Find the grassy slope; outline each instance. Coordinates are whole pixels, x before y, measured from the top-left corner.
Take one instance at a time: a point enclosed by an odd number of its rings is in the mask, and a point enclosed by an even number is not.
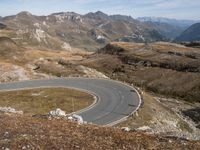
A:
[[[3,107],[10,107],[8,106],[15,108],[15,109],[24,111],[25,114],[32,114],[30,115],[37,114],[47,114],[49,111],[54,110],[57,108],[59,108],[67,112],[68,113],[82,109],[92,104],[93,102],[93,96],[90,95],[79,91],[70,89],[62,88],[48,88],[46,89],[38,89],[26,90],[18,91],[0,92],[0,106]],[[73,111],[73,107],[74,105],[74,109]]]

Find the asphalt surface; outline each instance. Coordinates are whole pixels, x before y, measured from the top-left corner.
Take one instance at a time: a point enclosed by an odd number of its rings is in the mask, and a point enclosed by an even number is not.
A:
[[[137,92],[131,87],[122,83],[115,81],[111,80],[97,79],[75,78],[64,78],[62,79],[39,80],[26,81],[10,83],[0,84],[0,91],[7,90],[17,90],[30,88],[51,87],[62,87],[73,88],[87,91],[91,93],[97,97],[97,100],[95,104],[87,109],[87,108],[82,111],[75,113],[82,116],[84,121],[85,121],[100,125],[113,125],[117,122],[123,119],[132,113],[137,110],[140,105],[140,98]]]

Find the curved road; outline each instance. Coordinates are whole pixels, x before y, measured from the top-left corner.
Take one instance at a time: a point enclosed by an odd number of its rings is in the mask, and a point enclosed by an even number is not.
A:
[[[96,96],[96,103],[89,107],[83,110],[75,113],[82,116],[84,121],[90,122],[95,124],[111,126],[123,120],[128,116],[134,112],[139,108],[141,102],[140,97],[136,90],[129,86],[117,81],[100,79],[75,78],[60,78],[62,79],[35,80],[18,82],[10,83],[0,84],[0,91],[16,90],[33,88],[48,87],[62,87],[78,89],[86,91]]]

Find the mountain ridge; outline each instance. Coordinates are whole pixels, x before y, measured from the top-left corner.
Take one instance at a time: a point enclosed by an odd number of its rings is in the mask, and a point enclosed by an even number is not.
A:
[[[186,27],[190,26],[195,23],[199,22],[200,20],[191,20],[183,19],[185,20],[179,19],[168,18],[162,17],[138,17],[137,19],[143,22],[148,22],[148,21],[152,22],[167,23],[173,25],[175,25],[181,27]]]
[[[73,12],[61,12],[55,13],[45,16],[37,16],[30,13],[26,11],[24,11],[12,16],[3,17],[2,22],[15,31],[13,39],[21,39],[15,42],[23,44],[40,47],[44,47],[56,49],[70,50],[72,45],[72,47],[81,48],[89,50],[96,50],[104,46],[108,43],[117,40],[124,40],[124,37],[130,39],[134,42],[148,42],[161,41],[166,38],[160,34],[155,28],[144,23],[138,21],[129,16],[117,15],[108,15],[100,11],[94,13],[90,13],[83,15]]]
[[[189,42],[200,41],[200,23],[195,23],[197,24],[194,24],[188,28],[173,41],[177,42]]]

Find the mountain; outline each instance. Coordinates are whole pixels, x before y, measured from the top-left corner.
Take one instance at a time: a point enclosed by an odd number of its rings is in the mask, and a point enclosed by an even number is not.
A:
[[[166,37],[171,41],[175,39],[178,36],[186,29],[193,24],[197,22],[198,21],[192,20],[182,20],[172,19],[160,17],[139,17],[141,18],[136,18],[140,21],[149,24],[147,25],[152,25],[154,27],[159,31],[159,33]]]
[[[195,20],[183,20],[173,19],[161,17],[141,17],[137,18],[137,19],[143,22],[151,22],[162,23],[166,23],[172,25],[181,27],[186,28],[192,25],[193,24],[199,22]]]
[[[94,13],[92,12],[91,12],[85,15],[86,18],[88,18],[96,20],[98,19],[103,20],[109,20],[109,16],[106,14],[100,11],[98,11]]]
[[[110,18],[112,18],[114,20],[120,20],[132,22],[133,22],[137,21],[130,16],[123,15],[117,14],[119,15],[111,15]]]
[[[3,29],[5,29],[7,26],[4,24],[0,23],[0,30]]]
[[[191,26],[187,29],[179,36],[174,40],[177,42],[187,42],[200,41],[200,23],[197,23]]]
[[[165,38],[154,28],[144,23],[138,21],[129,16],[118,15],[114,15],[110,16],[102,12],[99,11],[94,13],[89,13],[85,15],[81,15],[73,12],[62,12],[56,13],[46,16],[35,16],[28,12],[20,12],[19,14],[2,18],[2,23],[8,26],[8,28],[12,30],[13,34],[8,34],[9,37],[15,40],[15,42],[21,44],[25,45],[36,46],[40,48],[71,50],[71,46],[73,47],[85,49],[90,50],[96,50],[104,46],[108,43],[114,41],[121,41],[125,40],[136,42],[146,42],[160,41]]]
[[[164,36],[171,41],[174,39],[183,32],[185,28],[184,28],[177,26],[166,23],[156,22],[151,22],[149,21],[144,23],[148,24],[149,26],[153,26],[151,27],[156,29],[154,30],[157,30],[160,34]]]

